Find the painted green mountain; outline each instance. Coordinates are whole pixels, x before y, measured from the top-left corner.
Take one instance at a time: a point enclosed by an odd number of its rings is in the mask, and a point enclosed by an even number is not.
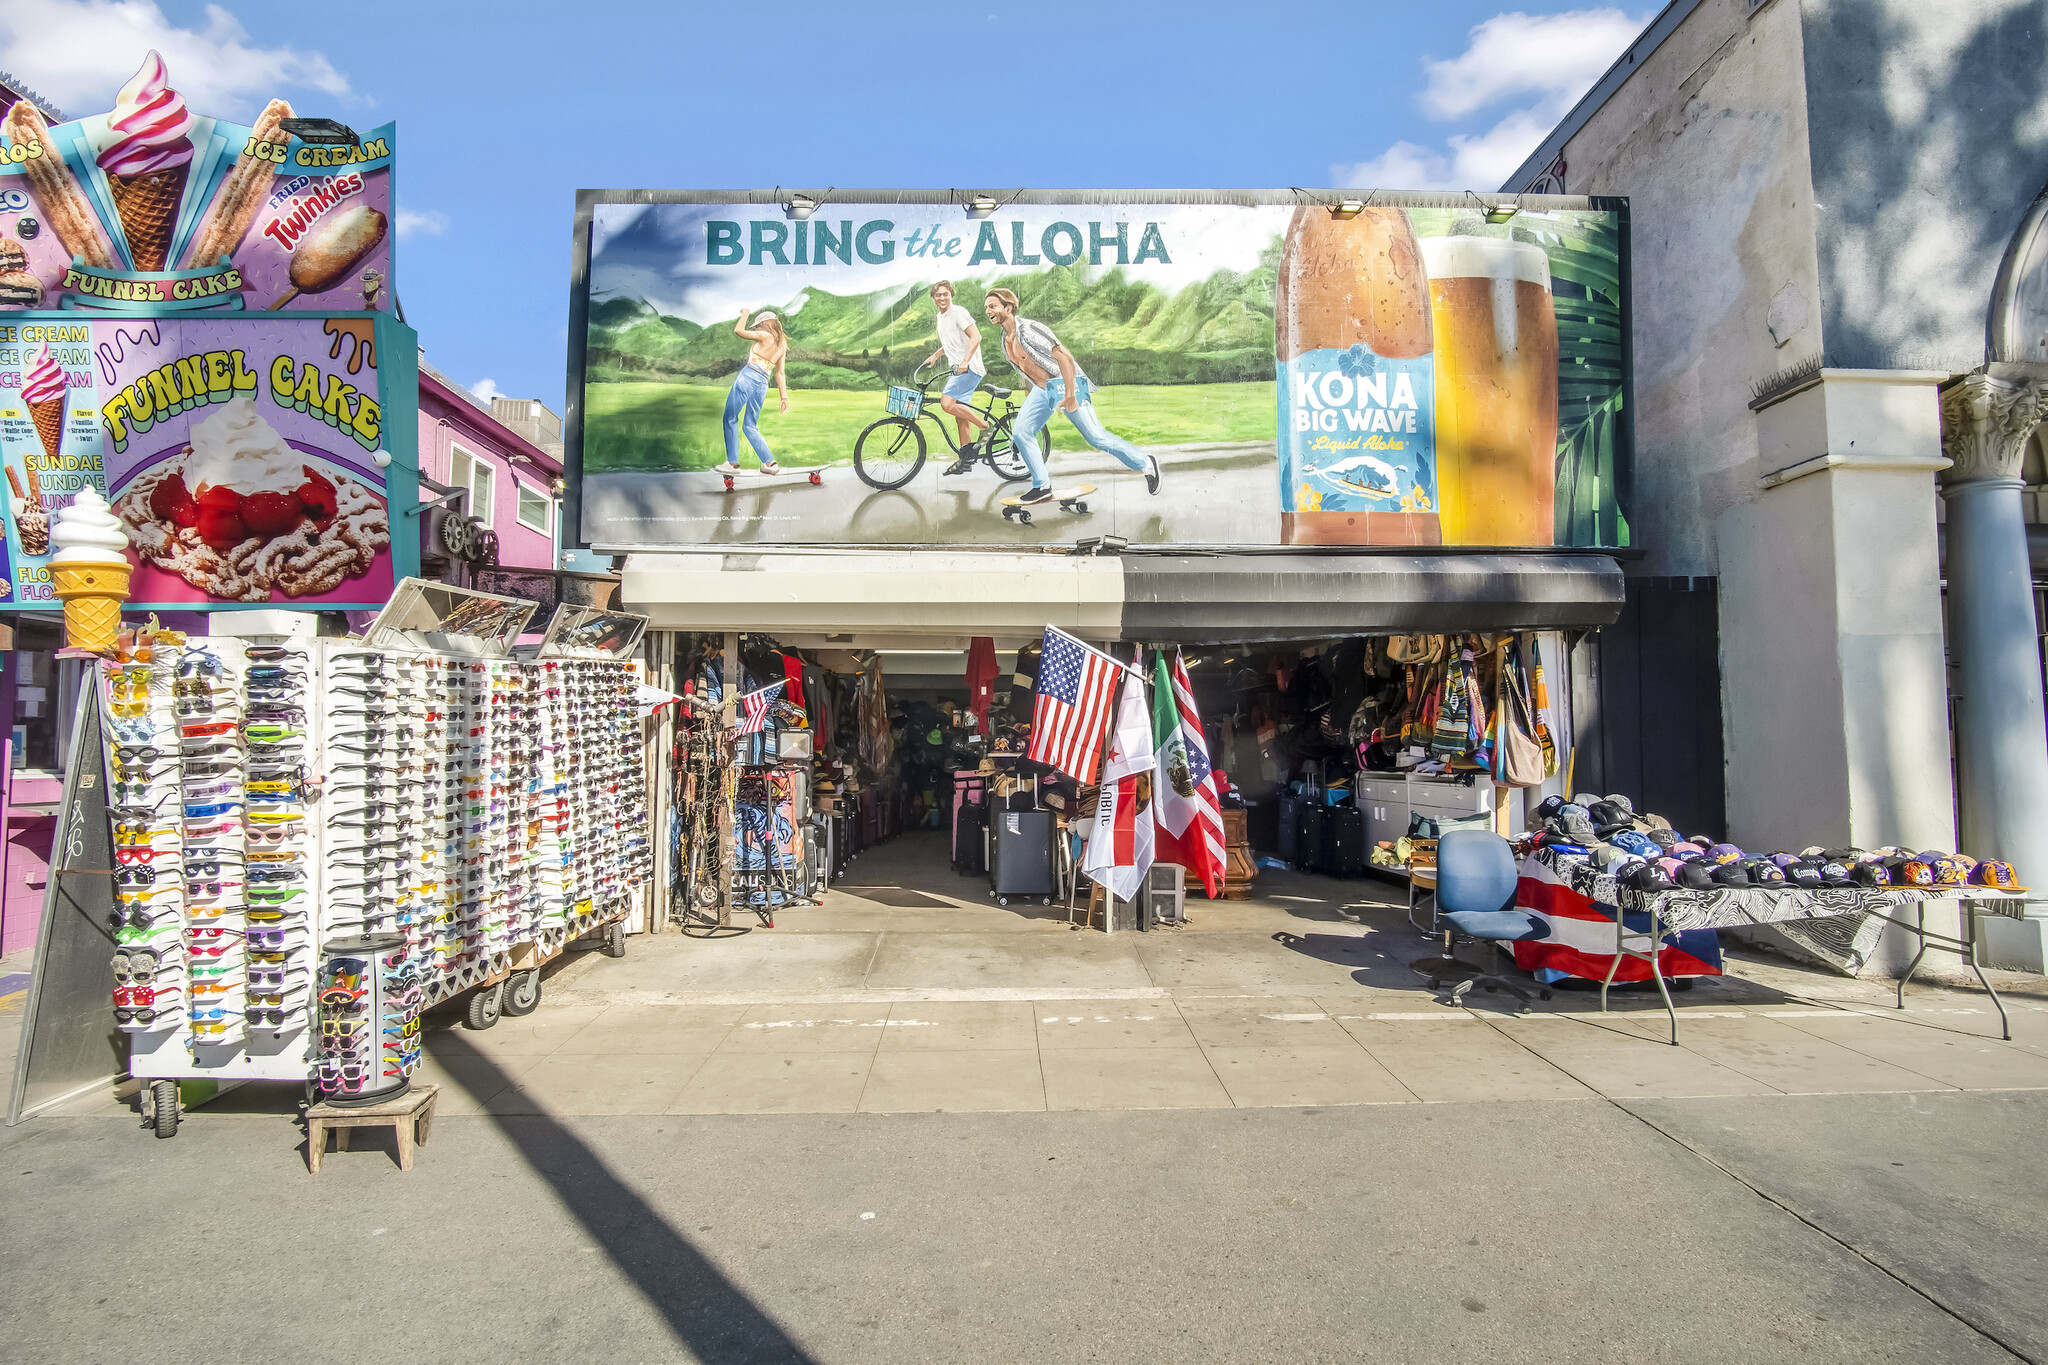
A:
[[[979,315],[982,291],[1003,286],[1018,294],[1021,314],[1051,326],[1091,377],[1105,385],[1211,383],[1271,380],[1273,373],[1275,284],[1281,243],[1277,236],[1255,269],[1244,273],[1221,271],[1170,294],[1114,268],[1090,284],[1080,266],[957,280],[962,304]],[[937,347],[933,307],[922,285],[843,297],[812,288],[776,305],[792,343],[787,375],[792,388],[878,388],[903,381]],[[587,359],[591,381],[717,382],[738,371],[749,345],[733,333],[733,318],[703,326],[661,312],[640,298],[612,298],[591,307]],[[1010,374],[995,328],[982,323],[984,361],[999,384]]]

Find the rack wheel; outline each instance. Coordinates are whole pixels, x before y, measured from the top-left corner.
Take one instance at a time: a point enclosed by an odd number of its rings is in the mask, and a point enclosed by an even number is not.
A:
[[[521,1017],[531,1014],[539,1005],[542,993],[539,968],[513,975],[504,985],[504,993],[500,1008],[501,1013],[510,1017]]]
[[[464,1025],[475,1032],[491,1028],[499,1021],[505,983],[501,982],[471,994]]]
[[[1009,901],[1008,896],[998,896],[997,901],[998,905],[1004,907],[1008,907]]]
[[[1052,899],[1050,896],[1040,897],[1040,902],[1042,906],[1050,906]]]
[[[808,481],[815,486],[822,486],[822,475],[820,471],[813,471],[809,474]]]
[[[151,1088],[153,1126],[156,1138],[167,1139],[175,1136],[179,1126],[181,1116],[177,1081],[169,1079],[161,1079],[153,1082]]]
[[[626,954],[627,937],[624,922],[619,921],[606,927],[602,950],[608,957],[623,958]]]

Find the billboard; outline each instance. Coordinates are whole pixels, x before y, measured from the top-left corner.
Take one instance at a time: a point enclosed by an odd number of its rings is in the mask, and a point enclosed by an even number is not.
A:
[[[395,293],[391,242],[395,124],[359,134],[323,119],[298,120],[288,102],[272,99],[251,126],[195,114],[187,108],[162,60],[153,51],[106,112],[51,126],[31,102],[18,101],[0,119],[0,311],[59,309],[153,314],[242,310],[375,311],[390,308]]]
[[[410,330],[389,316],[246,313],[128,318],[73,312],[0,316],[0,458],[7,480],[2,607],[59,609],[49,567],[51,520],[86,486],[107,497],[122,520],[134,563],[128,608],[184,609],[229,604],[363,610],[383,605],[397,580],[417,571],[417,532],[394,536],[390,506],[411,507],[417,498],[411,454],[416,445],[416,343]],[[383,467],[379,451],[402,455]]]
[[[974,204],[951,192],[841,191],[821,196],[587,191],[579,196],[576,291],[572,299],[570,450],[586,544],[615,549],[721,544],[1031,545],[1105,534],[1156,545],[1625,547],[1632,449],[1628,388],[1627,214],[1625,201],[1336,192],[1038,192]]]

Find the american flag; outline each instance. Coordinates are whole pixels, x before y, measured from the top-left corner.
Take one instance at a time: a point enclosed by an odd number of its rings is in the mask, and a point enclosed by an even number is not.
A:
[[[743,735],[763,732],[766,725],[772,705],[785,687],[786,682],[778,682],[770,686],[742,696],[739,700],[740,716],[736,733]]]
[[[1094,781],[1120,666],[1112,658],[1051,627],[1044,634],[1036,687],[1032,733],[1025,757],[1045,764],[1085,784]]]

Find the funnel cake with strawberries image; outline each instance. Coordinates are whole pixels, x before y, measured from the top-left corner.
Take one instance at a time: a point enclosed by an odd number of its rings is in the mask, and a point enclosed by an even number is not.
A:
[[[177,456],[129,483],[116,508],[141,559],[217,599],[253,602],[319,596],[369,572],[379,551],[390,546],[388,515],[379,493],[344,473],[326,470],[285,441],[261,416],[252,397],[236,397],[191,428],[189,444]]]

